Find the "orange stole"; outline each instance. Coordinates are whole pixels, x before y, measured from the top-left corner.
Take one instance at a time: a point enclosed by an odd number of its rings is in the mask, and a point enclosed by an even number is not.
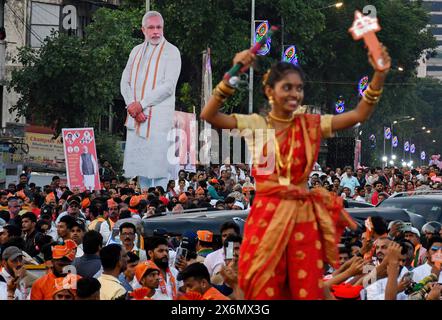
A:
[[[319,153],[320,139],[320,115],[299,115],[288,130],[295,130],[296,142],[294,146],[291,185],[282,187],[273,176],[255,176],[257,185],[257,194],[245,227],[245,235],[241,249],[239,265],[239,284],[244,293],[246,299],[320,299],[322,295],[322,280],[324,262],[335,264],[338,259],[337,243],[344,228],[351,220],[343,209],[342,199],[323,189],[316,189],[310,192],[301,185],[306,184],[311,169]],[[284,157],[288,152],[287,139],[281,142],[280,150]]]

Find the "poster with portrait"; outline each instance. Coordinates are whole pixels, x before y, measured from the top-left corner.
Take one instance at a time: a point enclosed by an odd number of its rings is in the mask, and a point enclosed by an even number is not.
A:
[[[98,162],[95,142],[94,129],[92,128],[64,128],[62,131],[65,160],[68,186],[71,190],[78,189],[82,192],[86,190],[100,190],[100,184],[98,166]]]

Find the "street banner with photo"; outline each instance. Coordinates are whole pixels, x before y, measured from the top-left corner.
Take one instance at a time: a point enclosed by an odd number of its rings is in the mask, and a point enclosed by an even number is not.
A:
[[[100,185],[96,147],[95,143],[94,128],[64,128],[62,131],[68,185],[71,190],[78,188],[82,192],[86,190],[100,190]]]
[[[29,151],[24,157],[24,164],[33,168],[54,170],[61,171],[65,171],[65,158],[62,141],[61,137],[54,139],[54,135],[47,130],[45,132],[42,128],[34,127],[35,131],[30,131],[26,130],[25,135],[25,142],[29,147]]]

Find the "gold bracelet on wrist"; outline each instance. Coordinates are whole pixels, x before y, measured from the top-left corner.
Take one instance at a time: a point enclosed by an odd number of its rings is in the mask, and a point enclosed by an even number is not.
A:
[[[383,88],[379,89],[381,90],[376,90],[372,88],[371,84],[371,82],[368,86],[366,91],[369,91],[371,94],[376,95],[381,95],[383,92]]]
[[[380,101],[377,99],[371,99],[364,95],[363,94],[362,98],[364,101],[371,105],[375,105]]]
[[[217,86],[220,90],[230,96],[231,95],[235,92],[235,88],[229,85],[225,82],[224,81],[220,81],[220,82]]]

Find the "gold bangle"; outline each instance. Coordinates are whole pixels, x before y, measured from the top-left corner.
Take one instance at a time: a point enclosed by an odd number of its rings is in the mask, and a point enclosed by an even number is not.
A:
[[[382,88],[379,90],[374,90],[371,86],[371,82],[368,86],[366,91],[368,91],[373,94],[376,95],[381,95],[383,92],[383,88]]]
[[[364,95],[363,94],[362,98],[365,102],[371,105],[375,105],[380,101],[376,100],[372,100],[368,98]]]
[[[220,87],[216,87],[214,91],[214,94],[218,95],[225,99],[226,99],[230,96],[226,94],[220,89],[218,88]]]
[[[223,91],[230,94],[230,95],[234,93],[235,92],[235,88],[227,84],[225,83],[227,82],[221,81],[220,82],[217,86],[218,87]]]
[[[377,99],[382,95],[374,94],[371,92],[368,91],[368,90],[364,92],[364,95],[368,97],[368,98]]]
[[[221,91],[230,96],[235,92],[235,88],[232,87],[225,83],[224,81],[220,81],[217,86]]]
[[[374,101],[375,101],[379,100],[380,96],[373,96],[367,93],[364,93],[364,96],[368,99]]]

